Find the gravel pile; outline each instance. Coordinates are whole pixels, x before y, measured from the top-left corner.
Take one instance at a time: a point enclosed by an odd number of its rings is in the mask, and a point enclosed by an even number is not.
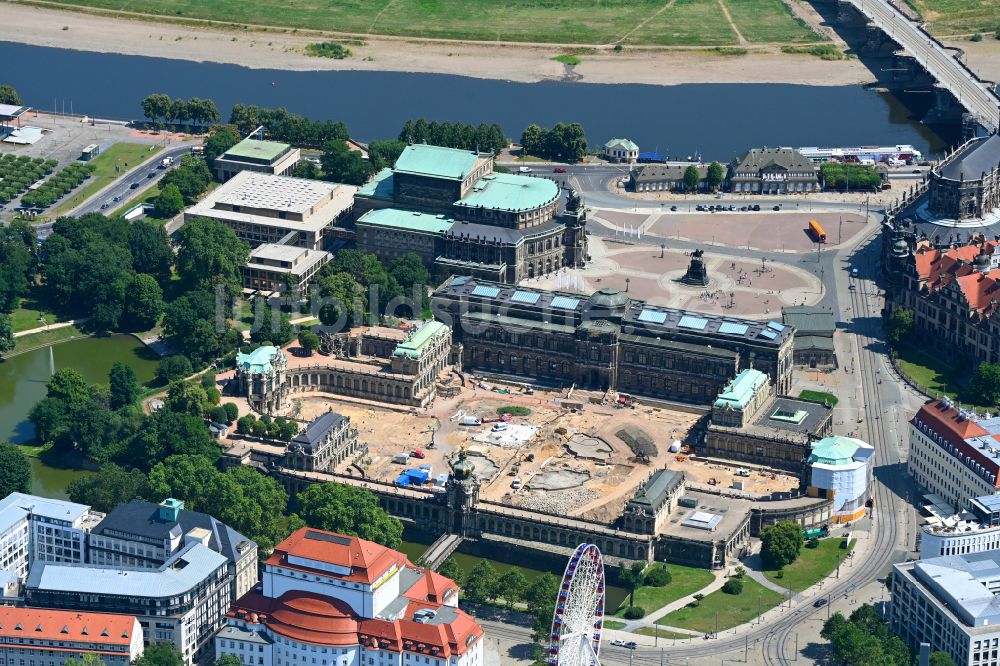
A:
[[[583,506],[599,498],[602,494],[595,490],[583,488],[574,489],[554,492],[554,491],[534,493],[523,496],[517,505],[521,508],[563,515],[568,515],[579,510]]]

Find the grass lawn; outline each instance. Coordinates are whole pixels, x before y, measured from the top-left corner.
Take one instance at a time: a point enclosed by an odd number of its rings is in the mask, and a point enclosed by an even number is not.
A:
[[[95,171],[86,182],[85,186],[76,191],[56,209],[55,216],[61,215],[82,203],[98,191],[108,185],[115,177],[115,163],[120,162],[123,174],[151,157],[162,149],[157,146],[152,146],[145,144],[117,143],[107,149],[91,162],[95,167]],[[129,164],[128,168],[124,167],[125,163]]]
[[[925,20],[929,21],[931,32],[937,35],[968,34],[979,32],[983,33],[985,39],[992,39],[995,33],[1000,27],[1000,4],[994,0],[907,0],[908,4],[917,10]]]
[[[618,630],[622,629],[627,625],[623,622],[612,620],[605,620],[603,626],[607,629],[614,629]]]
[[[956,367],[940,356],[929,353],[908,341],[904,341],[895,346],[894,350],[897,354],[897,365],[906,375],[926,392],[932,395],[943,394],[967,404],[973,404],[975,396],[969,396],[966,388],[971,378],[965,370]],[[992,406],[973,405],[981,409],[992,409]]]
[[[758,609],[761,614],[786,600],[785,596],[761,585],[748,576],[744,576],[743,592],[739,595],[726,594],[720,589],[708,595],[695,607],[686,607],[675,611],[661,618],[657,623],[706,633],[720,631],[741,625],[758,616]]]
[[[43,308],[34,298],[23,298],[18,308],[14,309],[11,314],[14,333],[39,327],[45,325],[40,321],[39,317],[44,314],[47,324],[58,323],[59,318],[56,314]]]
[[[831,393],[818,391],[804,390],[799,393],[799,398],[803,400],[818,402],[824,402],[833,407],[838,403],[838,398]]]
[[[650,627],[641,627],[630,633],[633,633],[653,637],[657,636],[663,639],[687,639],[700,638],[700,637],[688,634]]]
[[[18,353],[39,346],[67,340],[75,337],[79,337],[83,335],[80,330],[73,326],[69,326],[44,332],[35,333],[17,338],[15,348],[12,353]]]
[[[67,4],[156,15],[175,21],[202,19],[218,21],[240,30],[244,24],[335,31],[360,34],[379,34],[448,39],[495,40],[598,45],[625,40],[635,44],[711,46],[737,43],[717,0],[677,0],[672,5],[660,0],[543,2],[519,0],[342,0],[332,3],[327,0],[300,0],[290,3],[279,0],[215,0],[67,0]],[[820,39],[796,19],[780,0],[724,0],[737,25],[749,41],[805,42]]]
[[[676,600],[694,593],[709,585],[715,578],[708,570],[672,564],[666,565],[672,575],[672,582],[663,587],[643,586],[636,591],[635,598],[635,605],[645,609],[647,613],[651,613]],[[615,613],[615,617],[622,617],[627,607],[627,601]]]
[[[831,574],[837,567],[838,557],[844,559],[849,551],[840,547],[843,539],[839,538],[821,539],[817,548],[808,548],[804,546],[795,562],[785,567],[783,577],[777,578],[778,570],[765,570],[764,574],[771,582],[784,587],[789,587],[795,592],[801,592]],[[850,551],[856,543],[852,541]]]
[[[819,41],[823,39],[807,25],[795,16],[782,0],[723,0],[734,22],[745,39],[750,42],[765,43],[794,43]]]

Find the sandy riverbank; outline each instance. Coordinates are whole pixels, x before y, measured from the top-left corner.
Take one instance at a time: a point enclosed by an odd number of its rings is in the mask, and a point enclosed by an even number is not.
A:
[[[635,83],[665,85],[688,83],[776,83],[846,85],[875,81],[873,74],[858,61],[823,61],[810,56],[790,55],[760,50],[741,56],[721,56],[699,51],[627,50],[621,53],[605,50],[581,56],[582,63],[572,72],[550,58],[564,51],[557,46],[474,44],[375,37],[362,46],[351,46],[354,56],[341,61],[305,55],[304,46],[325,39],[321,36],[271,31],[234,31],[208,25],[198,27],[46,9],[3,2],[0,40],[50,47],[237,64],[249,67],[295,70],[357,70],[438,73],[527,82],[570,78],[590,83]]]

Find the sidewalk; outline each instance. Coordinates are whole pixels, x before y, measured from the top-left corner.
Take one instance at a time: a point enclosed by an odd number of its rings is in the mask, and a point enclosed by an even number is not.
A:
[[[86,318],[76,320],[72,320],[64,322],[59,322],[14,333],[14,337],[16,338],[32,334],[50,331],[71,326],[86,321]]]

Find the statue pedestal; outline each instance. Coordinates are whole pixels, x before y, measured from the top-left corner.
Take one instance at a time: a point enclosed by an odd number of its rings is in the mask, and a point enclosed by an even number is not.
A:
[[[703,257],[703,250],[698,249],[692,252],[691,257],[691,261],[685,275],[678,281],[689,286],[707,287],[710,283]]]

